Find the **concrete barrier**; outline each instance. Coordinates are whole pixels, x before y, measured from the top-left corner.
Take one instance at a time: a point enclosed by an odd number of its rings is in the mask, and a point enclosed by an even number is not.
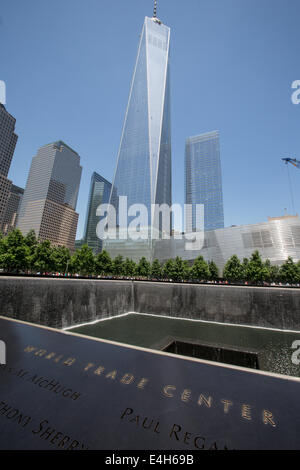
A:
[[[114,316],[129,312],[143,313],[181,318],[194,319],[283,329],[300,330],[300,289],[225,286],[215,285],[198,285],[129,281],[92,280],[12,277],[1,276],[0,281],[0,315],[35,323],[60,328]]]

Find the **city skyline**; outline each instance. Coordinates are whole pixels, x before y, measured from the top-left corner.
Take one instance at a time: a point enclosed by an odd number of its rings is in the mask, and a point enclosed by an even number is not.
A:
[[[222,152],[224,188],[225,225],[249,223],[266,220],[268,215],[281,215],[286,207],[291,212],[290,197],[286,174],[280,161],[281,157],[296,156],[299,148],[297,132],[300,108],[291,103],[291,84],[297,77],[296,56],[298,31],[295,18],[300,6],[295,2],[288,10],[281,1],[272,2],[272,18],[268,16],[268,2],[244,2],[242,6],[233,0],[225,7],[218,1],[200,3],[191,1],[188,9],[182,14],[180,6],[167,0],[159,5],[159,16],[174,28],[172,54],[173,125],[174,183],[173,201],[183,203],[183,183],[184,141],[187,136],[218,128],[222,134]],[[56,12],[51,5],[38,6],[29,1],[26,12],[21,5],[4,6],[0,34],[2,38],[7,36],[7,48],[0,53],[4,67],[0,79],[5,80],[7,87],[7,110],[17,118],[17,132],[20,136],[12,165],[10,178],[19,186],[24,186],[31,159],[36,148],[58,137],[67,141],[83,155],[84,178],[80,193],[78,208],[81,218],[77,238],[82,236],[87,196],[86,182],[95,170],[111,180],[128,91],[128,82],[132,73],[136,44],[142,18],[153,9],[153,2],[135,2],[129,16],[122,2],[116,2],[118,11],[107,5],[110,26],[104,24],[99,32],[92,21],[90,33],[86,27],[88,21],[99,11],[96,2],[92,2],[89,9],[81,9],[79,2],[75,2],[69,22],[62,24],[58,16],[54,25],[46,19]],[[49,65],[44,62],[39,47],[28,29],[36,17],[41,19],[41,28],[46,30],[40,47],[46,48]],[[12,74],[24,53],[25,46],[28,62],[24,71],[30,72],[33,58],[40,67],[34,68],[38,83],[32,74]],[[295,200],[299,199],[298,175],[291,171]],[[71,72],[79,55],[84,66],[77,77]],[[79,38],[72,26],[81,19],[84,33]],[[97,77],[95,67],[101,66],[101,79],[91,80],[92,76]],[[91,47],[91,54],[80,54],[88,42]],[[76,45],[73,52],[64,60],[74,40]],[[119,32],[114,40],[111,32],[117,27]],[[62,11],[67,7],[68,2],[60,2]],[[64,41],[67,29],[72,39]],[[91,68],[91,57],[99,59]],[[15,31],[14,19],[19,26],[19,31]],[[54,30],[59,36],[52,42]],[[214,28],[208,28],[213,17]],[[17,43],[18,50],[11,52]],[[255,32],[253,39],[249,31]]]

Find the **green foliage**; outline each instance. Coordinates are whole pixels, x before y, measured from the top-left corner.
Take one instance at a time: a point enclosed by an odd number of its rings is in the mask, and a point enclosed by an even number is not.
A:
[[[275,283],[279,282],[280,278],[280,269],[278,265],[270,265],[269,270],[269,281],[271,282],[275,282]]]
[[[189,276],[189,267],[187,262],[182,260],[180,257],[176,257],[173,267],[173,272],[172,279],[176,281],[183,280],[187,279]]]
[[[38,243],[38,239],[37,241],[36,235],[34,230],[30,230],[25,236],[24,238],[24,242],[30,249],[34,249],[37,245]]]
[[[246,275],[249,263],[249,259],[245,257],[243,260],[242,264],[243,274],[243,279],[246,279]]]
[[[242,265],[239,259],[236,255],[233,255],[227,262],[225,265],[223,272],[223,277],[227,280],[232,282],[233,281],[238,281],[243,279],[244,275],[244,270]]]
[[[266,282],[277,283],[280,281],[280,267],[277,265],[272,265],[269,259],[267,259],[264,264],[266,268],[268,273],[264,279]]]
[[[268,279],[269,275],[268,265],[267,267],[265,263],[263,263],[263,262],[260,255],[258,251],[255,251],[252,255],[244,270],[244,278],[249,281],[257,283],[258,282],[263,282],[263,281]]]
[[[5,245],[3,235],[1,231],[0,234],[0,263],[1,261],[1,255],[4,253],[5,249]]]
[[[154,279],[161,279],[162,275],[162,269],[160,263],[158,259],[155,259],[152,264],[151,269],[151,277]]]
[[[151,265],[148,260],[144,257],[142,257],[139,262],[136,269],[136,273],[138,276],[145,277],[149,277],[151,272]]]
[[[104,250],[98,254],[95,258],[95,273],[98,275],[107,275],[111,273],[112,271],[112,261],[110,255]]]
[[[44,241],[40,242],[36,245],[30,261],[32,269],[37,272],[44,273],[52,271],[53,266],[52,253],[53,249],[48,239]]]
[[[5,238],[1,238],[0,260],[0,264],[3,269],[7,272],[15,272],[17,273],[22,270],[26,270],[28,266],[28,258],[29,252],[28,248],[25,244],[23,235],[19,229],[15,229],[10,232]]]
[[[51,259],[51,265],[53,270],[57,272],[64,273],[68,272],[68,268],[70,263],[71,258],[69,250],[66,247],[62,246],[56,246],[52,248]]]
[[[34,263],[36,260],[35,256],[34,256],[36,248],[38,244],[38,241],[36,237],[35,232],[34,230],[30,230],[24,237],[24,242],[28,249],[27,256],[27,263],[26,268],[31,271],[35,271]]]
[[[83,276],[89,275],[93,274],[95,265],[94,260],[94,256],[91,248],[84,244],[80,249],[77,249],[71,258],[70,265],[70,272],[77,273]]]
[[[124,261],[122,256],[120,255],[113,260],[112,267],[112,273],[117,276],[123,276],[125,271],[124,270]]]
[[[167,279],[175,281],[190,279],[206,281],[207,280],[216,280],[219,276],[218,268],[214,261],[206,262],[202,256],[198,256],[191,269],[180,257],[167,260],[162,267],[157,258],[151,265],[144,256],[137,264],[127,257],[125,262],[120,254],[113,260],[105,250],[94,257],[91,247],[84,245],[71,256],[69,250],[63,246],[52,246],[48,240],[38,241],[33,229],[24,237],[19,229],[14,229],[5,238],[0,232],[0,266],[4,272],[17,273],[21,271],[38,272],[42,273],[55,272],[64,273],[68,271],[82,275],[109,275],[135,277],[133,276],[160,279]],[[231,282],[247,280],[254,283],[269,282],[282,282],[291,284],[300,283],[300,261],[296,264],[290,256],[280,267],[272,264],[269,259],[263,262],[259,252],[255,250],[250,259],[244,258],[242,263],[235,254],[227,262],[223,271],[223,278]]]
[[[162,275],[164,279],[173,279],[174,275],[174,262],[172,259],[168,259],[163,266],[162,271]]]
[[[214,280],[218,279],[219,275],[219,271],[217,265],[213,262],[215,261],[209,261],[208,265],[209,269],[210,276],[209,277],[210,280]]]
[[[210,273],[209,268],[207,263],[202,256],[198,256],[195,260],[191,269],[191,277],[192,279],[204,281],[209,279],[210,277]]]
[[[137,267],[136,263],[132,260],[128,258],[127,257],[124,263],[124,273],[126,276],[133,277],[136,273]]]
[[[272,271],[272,267],[271,263],[269,259],[267,259],[264,263],[265,270],[265,275],[263,280],[267,282],[271,282],[272,281],[271,276]]]
[[[287,257],[289,258],[284,262],[280,268],[279,272],[279,276],[280,278],[283,282],[291,284],[296,283],[300,281],[300,274],[298,265],[295,263],[291,257]]]

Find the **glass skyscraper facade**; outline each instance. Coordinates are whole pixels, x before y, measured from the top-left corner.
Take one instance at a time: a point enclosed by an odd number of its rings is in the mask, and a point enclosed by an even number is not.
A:
[[[126,195],[128,208],[134,204],[144,204],[148,210],[148,227],[152,226],[151,211],[151,204],[166,204],[171,205],[171,141],[170,108],[169,61],[170,28],[161,23],[157,18],[146,18],[142,30],[125,118],[118,155],[117,164],[111,194],[111,202],[118,210],[118,197]],[[127,226],[128,222],[123,224],[118,213],[118,223],[120,227]]]
[[[20,209],[22,198],[24,193],[24,189],[12,184],[6,208],[3,219],[2,230],[3,234],[5,235],[16,227],[18,214]]]
[[[102,249],[102,241],[97,237],[96,230],[100,217],[95,214],[99,205],[109,203],[111,189],[112,185],[104,178],[100,175],[94,171],[91,178],[90,190],[88,202],[84,233],[83,242],[88,245],[92,249],[95,254],[99,253]]]
[[[220,153],[220,140],[218,131],[214,131],[186,139],[185,160],[185,204],[192,204],[193,210],[191,215],[186,221],[186,232],[191,232],[196,230],[199,226],[199,221],[196,221],[196,204],[200,204],[204,205],[204,230],[207,231],[224,228],[224,217],[223,204],[222,181]]]

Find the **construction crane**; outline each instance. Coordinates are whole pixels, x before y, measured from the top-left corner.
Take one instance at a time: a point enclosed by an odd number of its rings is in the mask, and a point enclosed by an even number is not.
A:
[[[296,160],[298,159],[286,158],[282,158],[282,159],[286,164],[287,165],[289,163],[293,165],[298,168],[300,168],[300,161]]]
[[[295,158],[282,158],[282,162],[283,160],[287,166],[288,178],[290,188],[292,207],[293,213],[295,214],[294,198],[292,184],[290,175],[289,170],[289,163],[294,166],[300,169],[300,161]]]

